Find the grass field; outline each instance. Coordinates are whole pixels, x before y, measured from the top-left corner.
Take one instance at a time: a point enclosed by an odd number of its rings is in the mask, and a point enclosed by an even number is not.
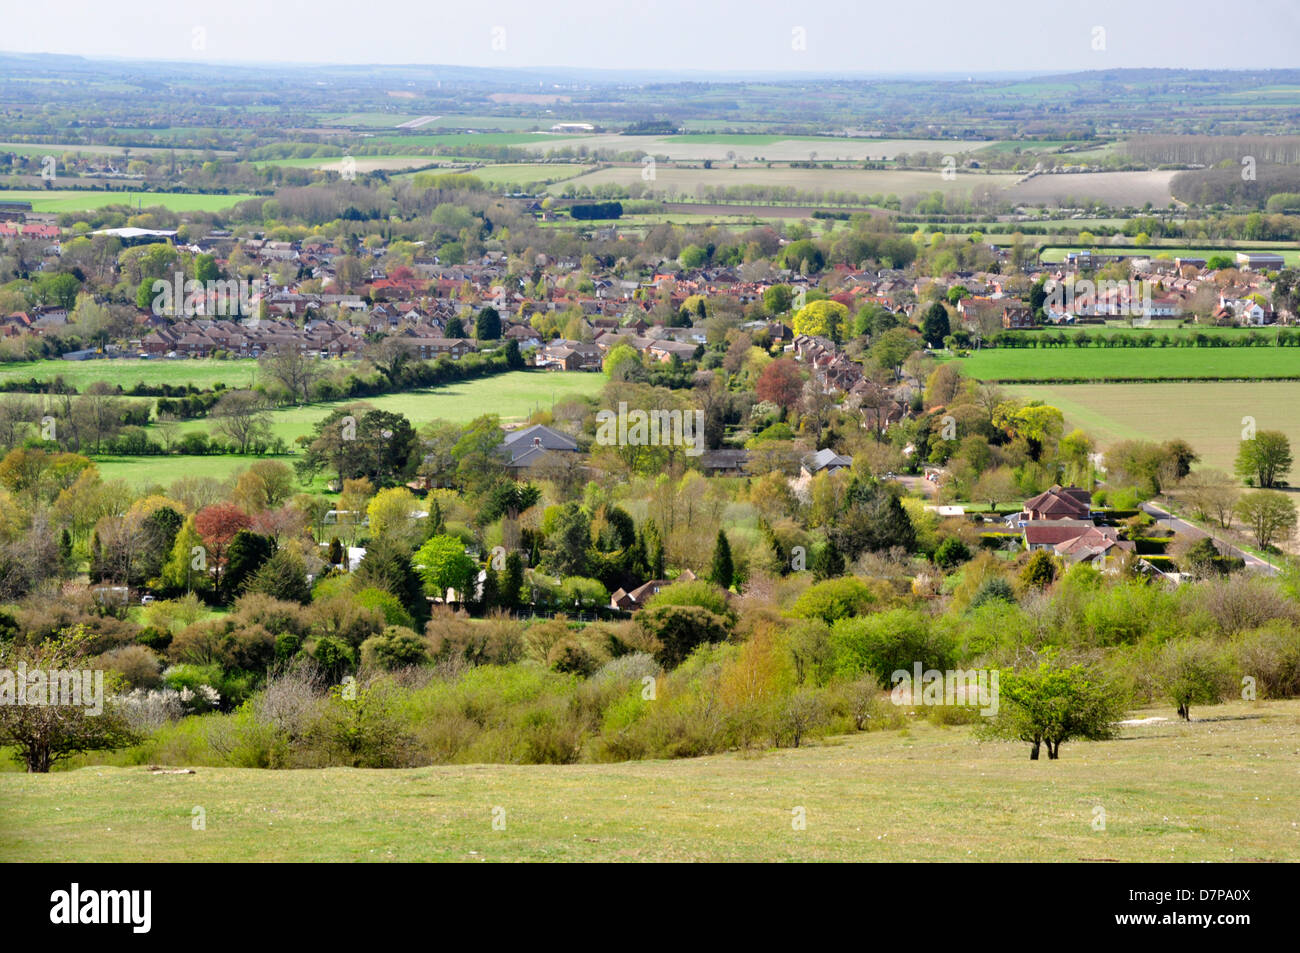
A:
[[[161,206],[176,212],[194,211],[217,212],[254,197],[249,194],[214,195],[208,194],[133,192],[125,190],[114,191],[47,190],[0,190],[0,201],[13,202],[31,202],[34,212],[69,212],[98,209],[107,205],[120,204],[143,207]]]
[[[1300,744],[1300,701],[1235,704],[1192,711],[1197,720],[1181,725],[1168,707],[1140,713],[1169,720],[1125,729],[1117,741],[1064,745],[1061,760],[1030,762],[1023,743],[976,743],[967,727],[938,728],[922,722],[904,732],[880,731],[754,755],[733,754],[689,760],[566,766],[479,765],[382,771],[345,769],[282,771],[198,768],[190,775],[152,774],[144,767],[89,767],[44,776],[0,772],[0,861],[84,861],[761,861],[1292,861],[1300,859],[1300,824],[1294,792],[1299,778],[1294,752]],[[205,811],[205,830],[192,830],[194,808]],[[807,827],[795,830],[794,810],[802,809]],[[1105,811],[1104,830],[1093,829],[1098,807]],[[493,829],[494,810],[506,828]]]
[[[354,157],[354,171],[362,173],[381,170],[388,171],[405,171],[428,165],[436,161],[431,155],[395,155],[363,155]],[[340,172],[344,170],[345,157],[310,157],[267,160],[260,160],[252,164],[258,167],[269,166],[276,166]]]
[[[1215,248],[1193,247],[1156,243],[1143,247],[1118,245],[1114,246],[1104,243],[1093,244],[1090,249],[1101,255],[1166,256],[1170,259],[1180,257],[1197,257],[1207,259],[1217,255],[1226,255],[1235,259],[1236,252],[1264,252],[1281,255],[1287,265],[1294,266],[1300,263],[1300,251],[1290,243],[1244,243],[1228,248],[1221,247]],[[1067,253],[1071,251],[1079,252],[1090,250],[1082,247],[1072,248],[1056,246],[1043,249],[1040,257],[1043,262],[1063,262]]]
[[[590,396],[600,390],[606,380],[603,374],[568,372],[516,371],[507,374],[430,389],[368,398],[363,402],[375,408],[405,415],[416,427],[436,419],[465,423],[485,413],[496,413],[505,421],[521,421],[537,409],[546,409],[570,396]],[[193,456],[170,455],[147,457],[102,457],[96,460],[105,479],[122,479],[135,486],[167,484],[183,476],[209,476],[222,479],[250,465],[256,458],[231,455]],[[334,409],[351,401],[280,409],[270,412],[272,432],[291,445],[297,437],[310,433],[315,423]],[[197,419],[181,423],[180,432],[211,431],[215,423],[208,419]],[[294,456],[279,458],[291,463]]]
[[[1269,379],[1300,378],[1300,348],[1261,347],[1210,348],[1205,347],[1061,348],[987,348],[973,352],[970,357],[956,359],[964,375],[984,380],[1027,382],[1042,381],[1098,381],[1117,378],[1204,379],[1220,378]]]
[[[249,386],[255,379],[258,363],[253,359],[227,360],[196,359],[178,360],[152,359],[147,360],[131,359],[72,361],[54,360],[0,364],[0,381],[33,379],[47,381],[60,377],[79,390],[96,381],[105,381],[128,388],[137,383],[182,385],[191,384],[203,388],[222,382],[233,388]]]
[[[1230,382],[1209,384],[1198,383],[1019,385],[1007,388],[1012,393],[1059,407],[1065,416],[1067,429],[1080,426],[1104,447],[1117,440],[1142,439],[1161,441],[1176,437],[1187,440],[1202,457],[1199,465],[1231,472],[1243,430],[1242,417],[1254,417],[1258,429],[1281,430],[1289,436],[1293,445],[1300,445],[1300,421],[1293,409],[1300,400],[1300,382]]]

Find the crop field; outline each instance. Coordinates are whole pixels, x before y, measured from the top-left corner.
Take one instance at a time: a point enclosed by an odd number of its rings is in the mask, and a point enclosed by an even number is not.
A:
[[[969,358],[956,358],[962,372],[967,376],[983,380],[1018,382],[1080,382],[1122,379],[1300,379],[1300,348],[1278,347],[1190,347],[1150,348],[1063,347],[1059,348],[988,348],[973,352]]]
[[[647,184],[642,178],[642,167],[637,164],[604,168],[570,180],[551,189],[557,192],[569,185],[593,186],[612,182],[620,185],[643,184],[655,192],[691,196],[699,189],[711,186],[717,188],[745,185],[792,187],[802,190],[848,191],[863,194],[894,194],[899,196],[921,192],[968,193],[979,187],[1001,188],[1014,182],[1017,177],[1007,174],[979,174],[959,175],[947,181],[939,171],[892,171],[849,169],[810,169],[753,167],[731,168],[657,168],[655,179]]]
[[[600,134],[582,137],[579,143],[547,143],[539,139],[528,147],[540,150],[572,144],[580,144],[592,150],[603,149],[618,152],[640,151],[674,160],[728,160],[733,156],[740,161],[808,161],[814,152],[818,162],[894,159],[899,154],[925,152],[960,155],[991,146],[988,140],[935,140],[855,138],[827,136],[786,136],[771,134],[694,134],[663,136],[630,136],[614,134]]]
[[[430,147],[443,145],[466,146],[540,146],[543,150],[584,143],[586,137],[575,138],[572,134],[558,134],[535,132],[514,132],[510,133],[446,133],[378,136],[372,141],[414,146]]]
[[[128,147],[118,146],[64,143],[60,144],[43,144],[0,142],[0,151],[30,156],[59,155],[66,153],[89,155],[124,155]],[[128,148],[132,154],[170,152],[172,147],[164,146],[132,146]],[[177,155],[186,155],[205,150],[183,147],[176,149]],[[234,155],[229,150],[214,150],[219,155]],[[161,132],[153,129],[154,134]]]
[[[1293,412],[1300,398],[1300,382],[1232,382],[1209,385],[1189,383],[1020,385],[1007,388],[1009,392],[1057,406],[1065,416],[1067,430],[1078,426],[1088,432],[1103,448],[1116,441],[1130,439],[1162,441],[1177,437],[1184,439],[1202,456],[1198,466],[1216,468],[1231,473],[1243,430],[1243,417],[1253,417],[1257,428],[1279,430],[1287,434],[1294,445],[1300,442],[1300,417]]]
[[[504,163],[485,166],[467,171],[485,182],[500,186],[520,186],[535,182],[557,182],[567,180],[588,172],[592,167],[587,165],[560,163]]]
[[[98,209],[108,205],[122,204],[141,207],[162,206],[176,212],[191,211],[217,212],[254,197],[250,194],[218,194],[137,192],[125,190],[105,191],[73,190],[0,190],[0,201],[15,202],[31,202],[34,212],[69,212]]]
[[[968,727],[937,728],[920,720],[911,728],[831,738],[795,749],[679,760],[557,766],[467,765],[395,770],[330,769],[286,771],[197,767],[194,774],[154,774],[145,767],[85,767],[43,775],[0,772],[0,861],[108,861],[724,861],[1293,861],[1300,859],[1300,828],[1295,811],[1296,749],[1300,744],[1300,701],[1274,701],[1201,708],[1184,724],[1166,707],[1135,713],[1164,720],[1125,728],[1117,741],[1065,744],[1059,761],[1029,761],[1025,744],[977,742]],[[193,806],[205,807],[206,830],[191,829]],[[1105,811],[1105,830],[1092,826],[1098,805]],[[806,820],[803,830],[791,823],[797,808]],[[494,830],[494,812],[506,825]]]
[[[1036,175],[1010,190],[1011,199],[1019,203],[1045,205],[1077,205],[1079,200],[1098,200],[1114,206],[1141,206],[1148,202],[1157,207],[1168,206],[1173,200],[1169,185],[1176,172],[1167,170]]]

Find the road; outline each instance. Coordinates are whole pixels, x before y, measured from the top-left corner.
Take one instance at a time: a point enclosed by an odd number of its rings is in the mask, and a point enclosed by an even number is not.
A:
[[[1157,520],[1157,525],[1163,524],[1170,530],[1193,540],[1212,535],[1204,530],[1175,516],[1168,511],[1152,503],[1141,503],[1141,510]],[[1279,570],[1266,561],[1215,537],[1215,542],[1225,555],[1243,559],[1247,567],[1255,571],[1274,576]]]

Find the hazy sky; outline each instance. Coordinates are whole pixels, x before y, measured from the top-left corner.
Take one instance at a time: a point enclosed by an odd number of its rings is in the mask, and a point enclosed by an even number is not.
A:
[[[1086,2],[980,3],[948,0],[814,0],[802,3],[785,0],[643,0],[624,2],[517,0],[445,3],[414,0],[210,0],[204,3],[152,0],[66,0],[50,4],[0,0],[0,50],[175,60],[433,64],[714,70],[923,72],[1052,71],[1130,67],[1261,68],[1300,67],[1300,0],[1187,0],[1156,7],[1127,0],[1090,0]]]

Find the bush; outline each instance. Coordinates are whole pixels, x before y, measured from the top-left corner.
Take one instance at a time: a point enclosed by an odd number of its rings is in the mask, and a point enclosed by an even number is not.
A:
[[[886,601],[888,593],[856,577],[844,577],[822,581],[809,586],[796,600],[790,611],[792,615],[807,619],[820,619],[828,625],[847,617],[864,614]]]
[[[933,556],[933,562],[942,569],[949,570],[971,558],[971,553],[969,547],[959,539],[951,537],[942,541],[936,549]]]
[[[726,641],[730,631],[728,619],[699,606],[670,604],[641,609],[636,620],[646,634],[657,641],[660,647],[655,658],[668,669],[682,663],[697,647],[706,643]]]
[[[887,612],[839,620],[831,629],[831,667],[836,676],[852,680],[865,674],[873,676],[879,686],[890,686],[893,673],[900,670],[911,673],[915,663],[920,662],[924,669],[946,669],[952,666],[954,646],[946,633],[933,629],[926,615],[911,609],[895,609]]]
[[[425,664],[429,661],[425,640],[413,630],[405,626],[390,625],[380,634],[367,639],[361,646],[361,660],[363,665],[390,671],[396,669]]]

